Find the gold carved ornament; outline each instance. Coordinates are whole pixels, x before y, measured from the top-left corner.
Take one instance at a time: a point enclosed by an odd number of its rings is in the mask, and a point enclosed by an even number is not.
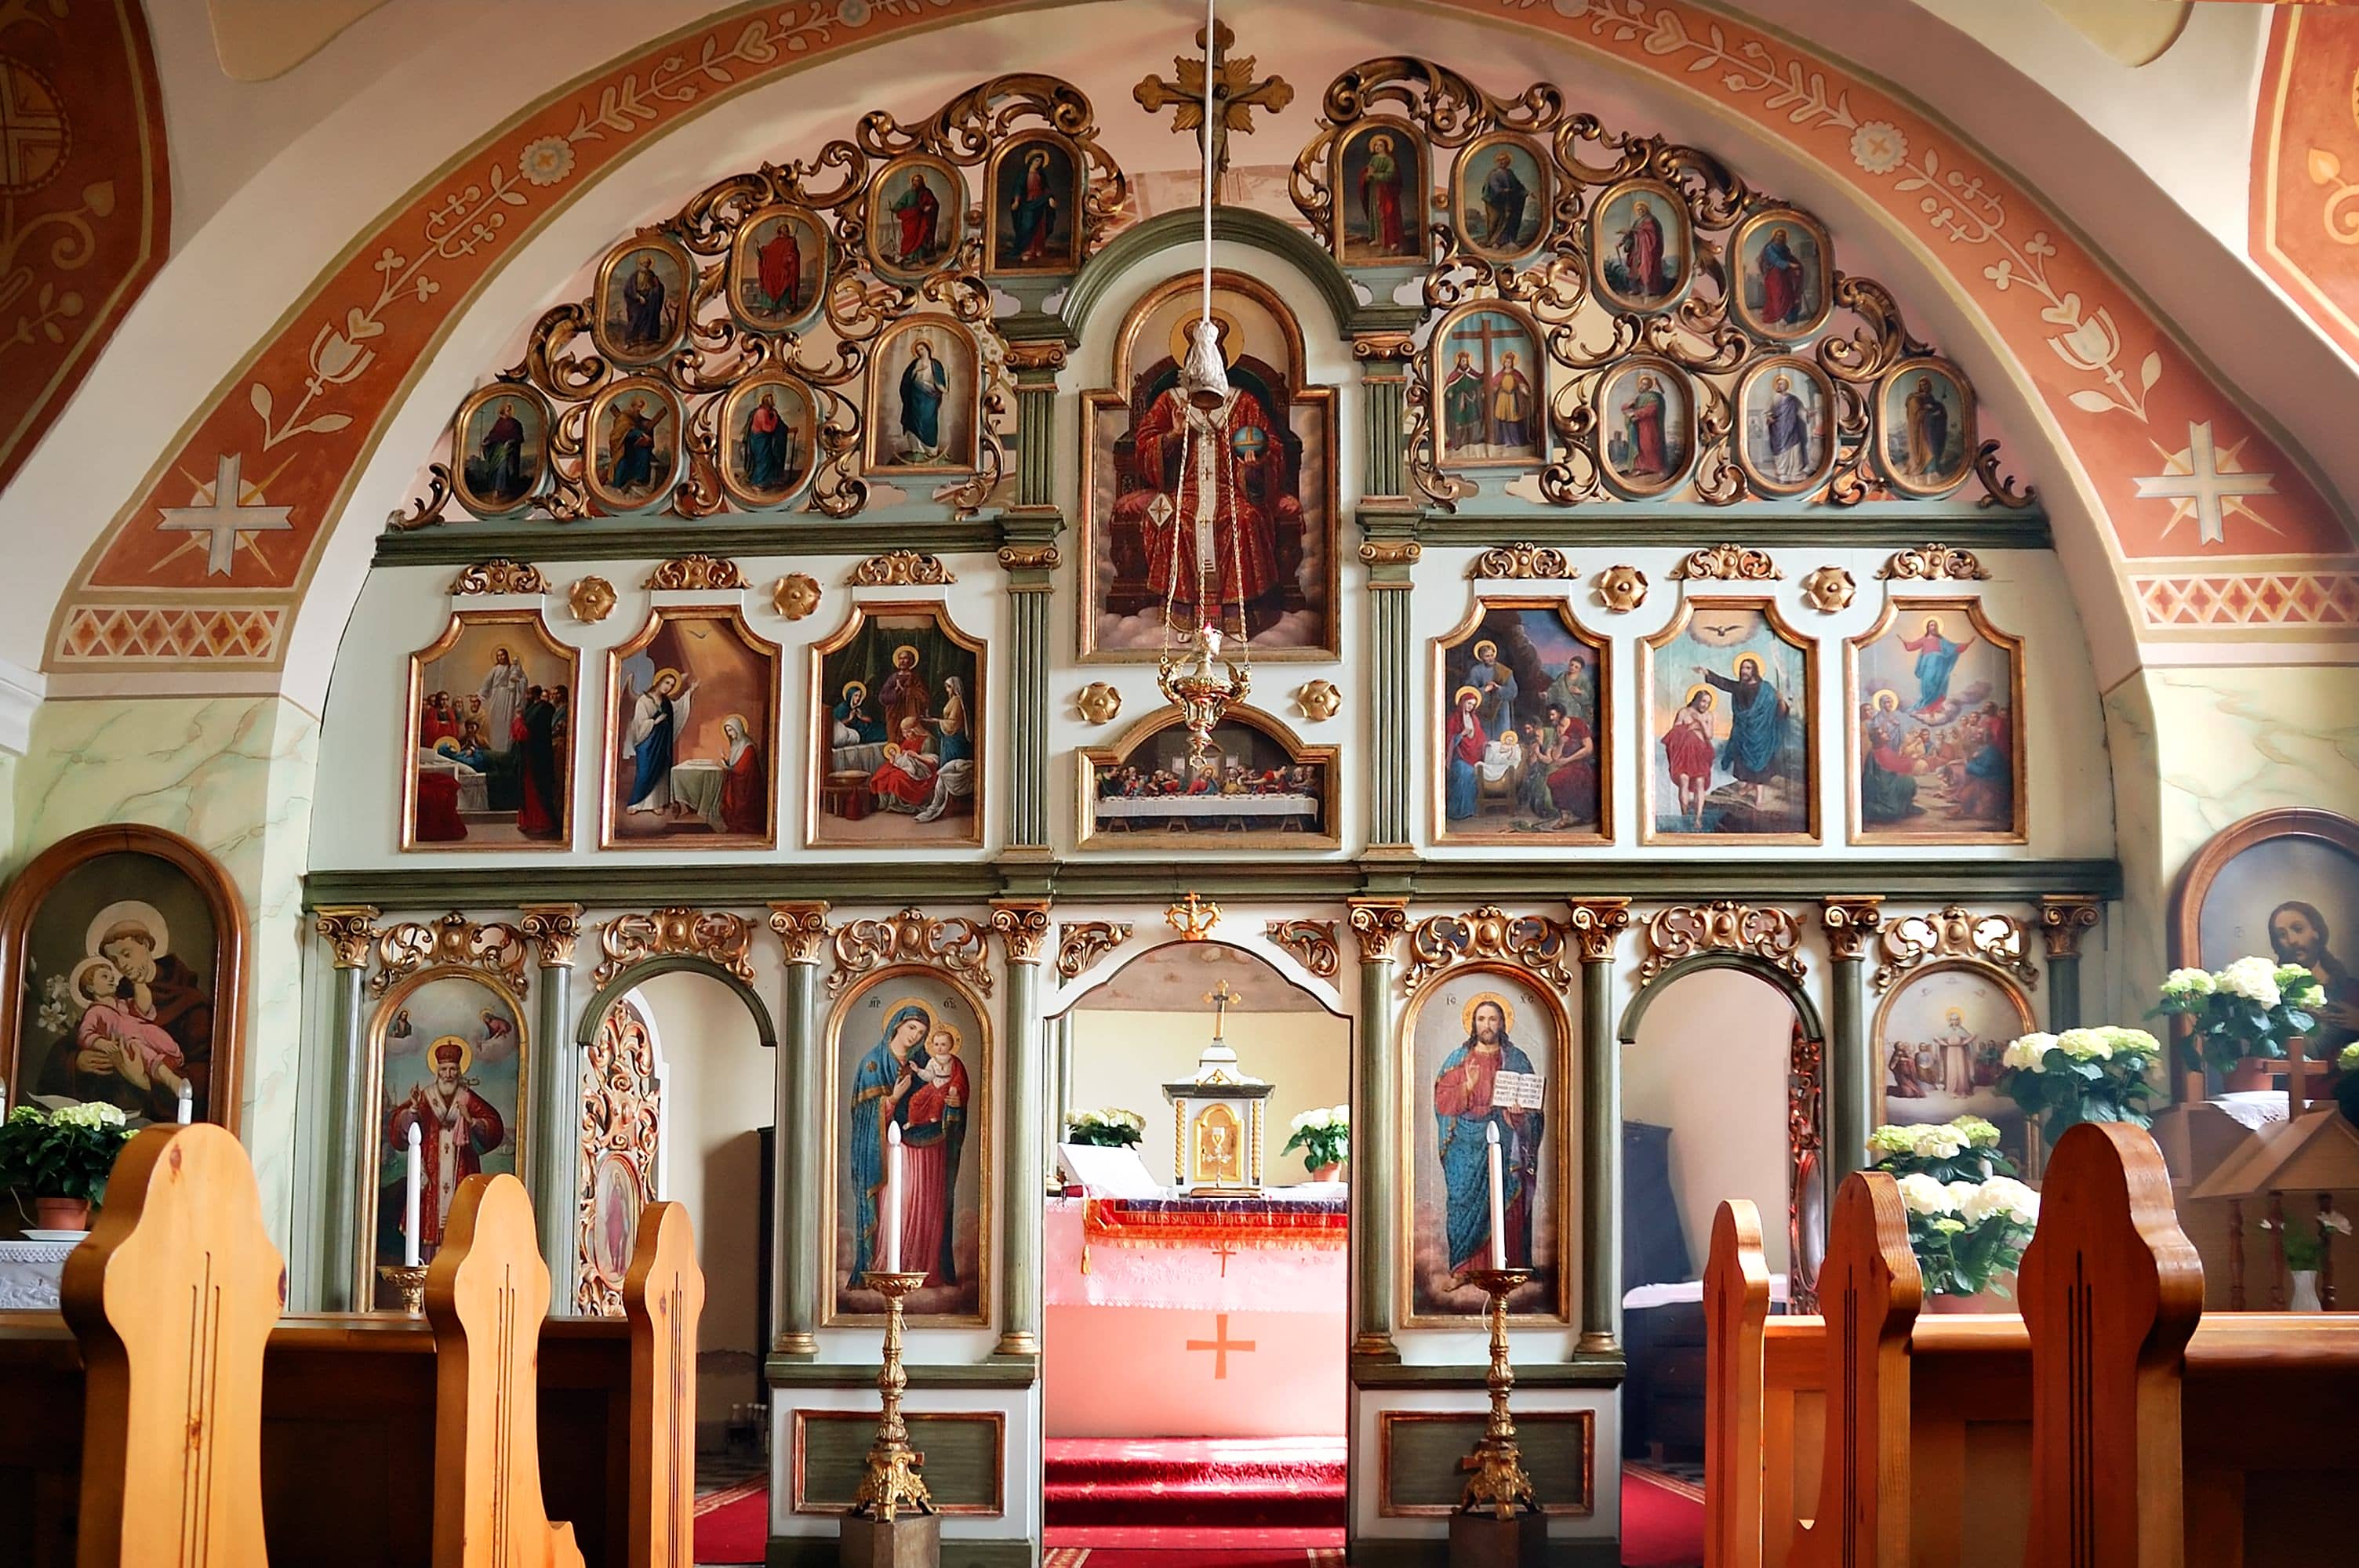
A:
[[[313,928],[329,943],[335,968],[358,968],[364,966],[376,934],[374,923],[380,912],[375,906],[343,906],[317,910]]]
[[[1571,985],[1575,975],[1567,961],[1574,950],[1568,944],[1572,929],[1567,923],[1538,915],[1509,915],[1495,905],[1485,905],[1462,914],[1440,914],[1419,921],[1409,933],[1410,965],[1404,981],[1412,991],[1430,977],[1460,963],[1487,960],[1524,968],[1564,990]]]
[[[1068,351],[1064,341],[1053,340],[1013,342],[1007,348],[1007,362],[1012,370],[1021,373],[1051,373],[1061,370],[1067,362]]]
[[[1627,897],[1571,900],[1569,927],[1577,940],[1582,963],[1610,963],[1614,956],[1620,936],[1632,924]]]
[[[1691,551],[1669,572],[1674,579],[1761,581],[1780,579],[1784,576],[1766,551],[1725,543]]]
[[[1643,988],[1680,960],[1712,951],[1734,952],[1757,958],[1798,981],[1808,972],[1806,963],[1798,952],[1802,935],[1801,922],[1788,910],[1716,900],[1709,903],[1665,907],[1649,915],[1645,930],[1650,952],[1640,967],[1636,983]]]
[[[994,900],[992,905],[992,926],[1000,935],[1008,964],[1038,965],[1044,960],[1050,933],[1049,906],[1044,900]]]
[[[1879,579],[1924,580],[1985,580],[1991,576],[1973,551],[1935,543],[1914,548],[1904,548],[1894,553],[1875,574]]]
[[[1528,542],[1485,548],[1473,561],[1467,575],[1473,579],[1564,579],[1576,575],[1568,556],[1562,550]]]
[[[1341,968],[1336,922],[1305,919],[1269,921],[1265,933],[1267,938],[1293,957],[1310,975],[1322,979],[1332,979]]]
[[[547,579],[538,567],[506,557],[496,557],[465,568],[453,581],[451,591],[453,596],[515,595],[545,594],[549,589]]]
[[[1087,685],[1076,697],[1076,706],[1084,718],[1093,725],[1103,725],[1110,722],[1120,714],[1123,700],[1120,691],[1108,682],[1098,681]]]
[[[1417,354],[1416,340],[1412,334],[1385,331],[1359,332],[1353,337],[1353,355],[1357,360],[1375,363],[1387,363],[1412,360]]]
[[[1642,605],[1647,594],[1649,584],[1644,573],[1636,566],[1614,565],[1601,571],[1594,581],[1598,599],[1608,610],[1617,613],[1627,613]]]
[[[571,612],[578,621],[593,624],[603,622],[616,605],[616,594],[612,583],[601,576],[588,575],[576,580],[569,589],[568,600]]]
[[[1849,897],[1832,896],[1821,900],[1821,925],[1828,939],[1832,957],[1839,962],[1862,960],[1883,922],[1880,895]]]
[[[619,915],[604,923],[600,931],[601,962],[593,974],[593,985],[603,987],[625,969],[658,957],[679,956],[699,957],[750,985],[755,974],[750,956],[752,925],[744,916],[732,913],[676,906]]]
[[[1361,544],[1358,550],[1359,558],[1366,565],[1380,567],[1412,566],[1421,559],[1422,546],[1420,542],[1414,540],[1370,540]]]
[[[1803,600],[1814,610],[1830,614],[1842,611],[1853,602],[1856,590],[1855,582],[1847,569],[1837,566],[1829,565],[1814,568],[1801,579],[1800,588]]]
[[[635,1215],[652,1200],[661,1109],[653,1044],[644,1018],[627,997],[609,1007],[586,1051],[582,1067],[582,1105],[578,1125],[580,1178],[577,1186],[576,1313],[614,1317],[622,1314],[624,1276],[630,1260],[626,1249],[615,1272],[601,1267],[603,1219],[598,1201],[601,1173],[610,1160],[619,1161],[633,1174]]]
[[[871,557],[856,564],[850,581],[856,587],[944,586],[957,579],[937,556],[907,549],[897,549]]]
[[[367,982],[370,994],[380,997],[406,977],[428,968],[473,968],[498,978],[519,1000],[527,994],[527,935],[516,925],[502,922],[477,924],[460,912],[451,912],[430,925],[411,921],[396,923],[379,933],[377,944],[378,968]]]
[[[1130,939],[1134,928],[1129,923],[1094,921],[1062,923],[1058,927],[1058,949],[1055,963],[1056,971],[1064,980],[1072,981],[1096,964],[1098,960]]]
[[[2079,957],[2082,935],[2096,926],[2101,914],[2099,903],[2093,895],[2084,894],[2043,895],[2040,902],[2040,924],[2046,955],[2050,961]]]
[[[572,968],[581,930],[579,905],[564,904],[560,905],[527,905],[523,911],[523,928],[526,937],[531,942],[538,966],[543,968]]]
[[[2026,955],[2026,932],[2022,922],[2006,914],[1974,914],[1952,904],[1930,914],[1909,914],[1890,924],[1883,932],[1879,945],[1883,959],[1872,979],[1873,989],[1882,994],[1910,971],[1935,961],[1966,960],[2009,973],[2029,989],[2037,986],[2038,970]]]
[[[1322,722],[1332,719],[1340,709],[1343,693],[1331,682],[1320,677],[1306,683],[1296,691],[1296,699],[1306,718],[1313,722]]]
[[[830,906],[822,901],[773,903],[768,924],[781,940],[788,964],[814,965],[820,962],[829,932],[827,918]]]
[[[1492,301],[1530,316],[1539,342],[1542,449],[1533,464],[1543,500],[1563,507],[1613,495],[1606,461],[1610,421],[1600,415],[1609,378],[1641,354],[1662,362],[1688,387],[1695,456],[1679,486],[1707,506],[1734,506],[1762,489],[1742,462],[1737,387],[1778,359],[1801,355],[1826,392],[1829,460],[1804,495],[1819,503],[1847,507],[1894,492],[1876,455],[1875,401],[1890,372],[1930,354],[1887,287],[1837,268],[1831,238],[1812,216],[1752,187],[1711,150],[1611,128],[1547,81],[1499,97],[1431,59],[1405,55],[1366,59],[1333,79],[1321,96],[1317,133],[1294,161],[1288,195],[1314,234],[1343,265],[1423,267],[1422,305],[1430,314]],[[1451,162],[1511,134],[1542,167],[1541,228],[1527,255],[1480,245],[1450,214],[1427,211],[1424,189],[1408,213],[1414,254],[1375,260],[1350,254],[1341,218],[1358,198],[1338,188],[1340,146],[1375,123],[1403,132],[1434,165],[1433,187],[1463,178]],[[1695,276],[1731,276],[1740,226],[1781,218],[1813,231],[1826,258],[1824,317],[1808,341],[1785,341],[1748,327],[1728,287],[1690,288]],[[1612,190],[1641,181],[1689,231],[1691,262],[1675,297],[1649,305],[1614,302],[1598,282],[1590,219]],[[1430,353],[1410,362],[1406,430],[1410,483],[1441,510],[1452,510],[1479,489],[1467,475],[1442,467]],[[2033,492],[2001,472],[1997,441],[1970,442],[1957,482],[1977,481],[1989,503],[2015,509],[2035,504]]]
[[[828,979],[829,995],[838,994],[857,976],[885,966],[908,964],[935,968],[971,982],[975,989],[987,997],[993,989],[993,976],[988,966],[988,927],[968,917],[934,918],[911,906],[890,917],[856,919],[836,928],[832,939],[835,965]]]
[[[1222,916],[1218,903],[1201,899],[1192,889],[1180,901],[1173,903],[1166,911],[1166,921],[1183,941],[1193,942],[1207,939]]]
[[[773,589],[772,602],[777,613],[788,622],[798,622],[810,615],[819,606],[821,597],[821,584],[809,574],[798,572],[780,576]]]
[[[741,589],[747,586],[741,569],[734,561],[701,553],[692,553],[666,560],[657,567],[645,584],[648,589],[676,590]]]
[[[1363,965],[1393,962],[1396,957],[1395,946],[1408,927],[1406,900],[1354,900],[1348,904],[1348,922],[1357,942],[1359,960]]]
[[[1061,564],[1061,554],[1055,544],[1011,544],[1000,547],[997,553],[998,562],[1005,569],[1053,571]]]

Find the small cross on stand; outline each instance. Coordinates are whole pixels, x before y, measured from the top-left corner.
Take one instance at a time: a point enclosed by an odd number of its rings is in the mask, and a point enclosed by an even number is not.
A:
[[[1223,1040],[1225,1010],[1228,1005],[1243,1000],[1242,997],[1230,987],[1226,979],[1223,978],[1212,989],[1205,994],[1201,1000],[1214,1006],[1215,1015],[1214,1042]]]
[[[1216,23],[1209,45],[1215,115],[1210,129],[1215,201],[1220,180],[1229,167],[1228,135],[1233,131],[1249,134],[1253,128],[1253,108],[1260,107],[1274,114],[1282,111],[1294,96],[1293,87],[1277,75],[1255,81],[1255,57],[1231,57],[1226,53],[1235,38],[1227,25]],[[1150,73],[1134,88],[1135,99],[1150,115],[1175,107],[1174,132],[1197,130],[1201,147],[1206,134],[1204,106],[1207,61],[1202,58],[1175,57],[1176,84]],[[1206,34],[1201,28],[1194,38],[1200,50],[1207,49]]]

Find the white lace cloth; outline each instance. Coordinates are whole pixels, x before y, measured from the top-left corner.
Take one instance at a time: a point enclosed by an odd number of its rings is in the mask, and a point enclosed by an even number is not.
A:
[[[0,1240],[0,1310],[55,1311],[59,1304],[59,1284],[65,1259],[78,1242],[35,1240]]]
[[[2269,1124],[2286,1121],[2288,1118],[2288,1094],[2278,1090],[2252,1090],[2223,1093],[2208,1102],[2248,1130],[2258,1131]]]

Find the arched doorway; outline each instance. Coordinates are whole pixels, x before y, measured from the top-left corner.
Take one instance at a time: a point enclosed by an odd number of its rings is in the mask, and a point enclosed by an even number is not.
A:
[[[1701,1282],[1714,1216],[1723,1198],[1746,1197],[1760,1209],[1775,1310],[1807,1310],[1823,1240],[1821,1156],[1824,1121],[1819,1064],[1823,1033],[1816,1009],[1785,972],[1758,960],[1717,953],[1675,964],[1636,998],[1623,1019],[1623,1335],[1628,1364],[1622,1425],[1624,1463],[1643,1480],[1701,1487],[1704,1411]]]
[[[1341,1546],[1345,1521],[1348,1203],[1342,1172],[1315,1167],[1314,1128],[1352,1102],[1352,1024],[1246,948],[1208,941],[1170,943],[1138,955],[1049,1022],[1057,1063],[1058,1177],[1046,1222],[1044,1339],[1044,1519],[1052,1547],[1147,1545],[1141,1530],[1287,1531],[1288,1545]],[[1114,1112],[1131,1112],[1139,1125],[1134,1147],[1073,1146]]]

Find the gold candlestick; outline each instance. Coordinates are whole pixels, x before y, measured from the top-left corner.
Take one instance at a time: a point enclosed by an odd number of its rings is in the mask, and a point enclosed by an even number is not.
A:
[[[1507,1297],[1532,1277],[1529,1269],[1481,1269],[1469,1271],[1466,1278],[1484,1290],[1489,1298],[1490,1362],[1486,1381],[1491,1404],[1485,1433],[1472,1454],[1462,1460],[1461,1468],[1473,1472],[1457,1511],[1464,1515],[1488,1514],[1504,1521],[1538,1509],[1532,1484],[1521,1464],[1508,1400],[1515,1381],[1509,1354],[1506,1321]]]
[[[864,1475],[849,1511],[859,1518],[890,1524],[901,1513],[932,1515],[936,1511],[919,1471],[924,1456],[910,1448],[900,1403],[908,1380],[902,1361],[903,1325],[902,1298],[919,1288],[927,1278],[924,1272],[871,1271],[863,1275],[863,1285],[886,1298],[886,1316],[879,1384],[882,1410],[877,1433],[866,1458]]]
[[[423,1315],[423,1298],[428,1269],[424,1264],[415,1266],[379,1265],[377,1271],[379,1277],[397,1292],[403,1312],[413,1316]]]

